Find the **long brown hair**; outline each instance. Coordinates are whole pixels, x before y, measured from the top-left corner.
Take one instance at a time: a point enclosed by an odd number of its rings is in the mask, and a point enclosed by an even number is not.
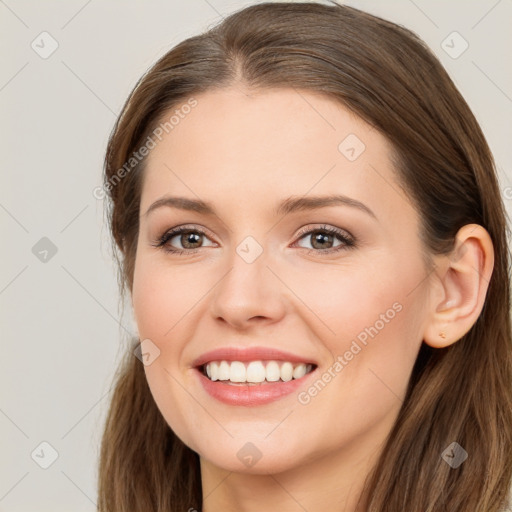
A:
[[[445,349],[435,349],[423,344],[414,367],[404,403],[377,464],[365,482],[366,512],[415,512],[499,512],[506,503],[512,472],[512,342],[510,318],[510,265],[507,244],[508,229],[493,158],[483,134],[470,109],[437,58],[413,32],[375,16],[332,1],[329,5],[317,3],[262,3],[239,10],[203,34],[185,40],[166,53],[136,84],[111,133],[105,158],[104,189],[107,193],[109,223],[118,260],[121,292],[131,291],[136,252],[141,184],[145,159],[133,159],[136,152],[149,140],[166,113],[190,101],[195,94],[232,85],[257,89],[289,87],[321,93],[345,106],[372,125],[392,143],[396,174],[413,200],[421,216],[421,232],[426,254],[450,254],[458,229],[469,223],[481,224],[489,233],[494,244],[495,264],[482,313],[467,335]],[[147,383],[142,363],[132,354],[138,340],[131,340],[113,382],[114,390],[102,440],[98,477],[99,491],[98,509],[102,512],[169,512],[203,508],[198,456],[175,436],[156,406]],[[439,455],[454,440],[470,454],[468,460],[454,470]]]

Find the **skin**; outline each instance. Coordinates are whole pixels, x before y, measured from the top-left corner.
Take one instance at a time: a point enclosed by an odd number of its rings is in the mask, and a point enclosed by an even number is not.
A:
[[[205,512],[278,510],[286,512],[338,510],[353,511],[364,480],[378,456],[402,404],[412,368],[422,341],[440,347],[456,342],[474,324],[482,308],[493,263],[492,243],[485,229],[475,225],[465,226],[458,234],[459,245],[455,257],[434,257],[435,271],[425,265],[416,209],[398,183],[389,158],[390,146],[384,136],[334,101],[312,92],[281,89],[254,92],[237,86],[195,96],[199,104],[148,154],[140,205],[141,216],[132,294],[133,309],[141,340],[149,339],[161,352],[145,370],[150,389],[164,418],[181,440],[200,455]],[[329,383],[304,406],[295,392],[270,404],[250,407],[230,406],[214,400],[202,388],[191,361],[206,351],[230,345],[275,347],[316,360],[320,378],[365,328],[374,325],[396,302],[402,307]],[[374,212],[375,218],[354,206],[338,205],[274,216],[273,208],[287,197],[342,194],[361,202]],[[153,243],[172,227],[189,224],[207,231],[194,254],[171,254]],[[164,206],[144,214],[153,202],[169,194],[212,202],[216,215],[211,216]],[[317,229],[324,225],[346,231],[356,239],[356,246],[333,252],[341,242],[335,236],[319,246],[311,233],[297,237],[300,228]],[[355,161],[349,161],[337,147],[350,134],[355,134],[367,147]],[[248,235],[254,238],[264,251],[253,263],[247,263],[235,250]],[[236,455],[248,441],[261,452],[261,458],[249,468]],[[166,245],[183,250],[188,239],[177,235]],[[322,246],[332,253],[321,255]]]

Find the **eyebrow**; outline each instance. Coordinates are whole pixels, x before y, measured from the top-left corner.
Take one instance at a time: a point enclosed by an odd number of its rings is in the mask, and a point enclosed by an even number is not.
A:
[[[289,214],[294,212],[312,210],[330,206],[347,206],[359,209],[377,220],[377,218],[373,211],[363,203],[352,198],[342,195],[330,195],[328,196],[290,197],[281,202],[273,211],[276,216]],[[146,216],[151,212],[158,208],[165,207],[171,207],[183,210],[195,212],[206,215],[216,216],[216,213],[211,203],[200,200],[174,196],[164,196],[151,204],[144,215]]]

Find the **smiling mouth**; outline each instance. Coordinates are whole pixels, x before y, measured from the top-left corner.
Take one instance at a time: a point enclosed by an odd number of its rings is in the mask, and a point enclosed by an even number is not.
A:
[[[197,368],[201,373],[211,381],[219,381],[229,385],[240,386],[255,386],[260,385],[286,382],[299,379],[310,373],[316,369],[316,364],[298,363],[293,363],[288,361],[270,360],[266,361],[262,360],[257,360],[248,362],[236,361],[219,360],[217,361],[211,361],[202,365]]]

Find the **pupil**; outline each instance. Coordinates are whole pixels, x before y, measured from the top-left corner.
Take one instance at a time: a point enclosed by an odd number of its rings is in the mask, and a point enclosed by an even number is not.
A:
[[[331,236],[333,235],[327,234],[318,233],[314,236],[314,240],[313,247],[315,247],[315,243],[320,242],[320,244],[324,243],[329,242],[329,238],[333,237]],[[321,246],[320,246],[320,248],[325,248]]]
[[[201,235],[200,235],[196,233],[187,233],[183,235],[182,239],[182,244],[184,247],[188,247],[188,243],[189,244],[199,243]],[[183,243],[184,239],[185,243]]]

